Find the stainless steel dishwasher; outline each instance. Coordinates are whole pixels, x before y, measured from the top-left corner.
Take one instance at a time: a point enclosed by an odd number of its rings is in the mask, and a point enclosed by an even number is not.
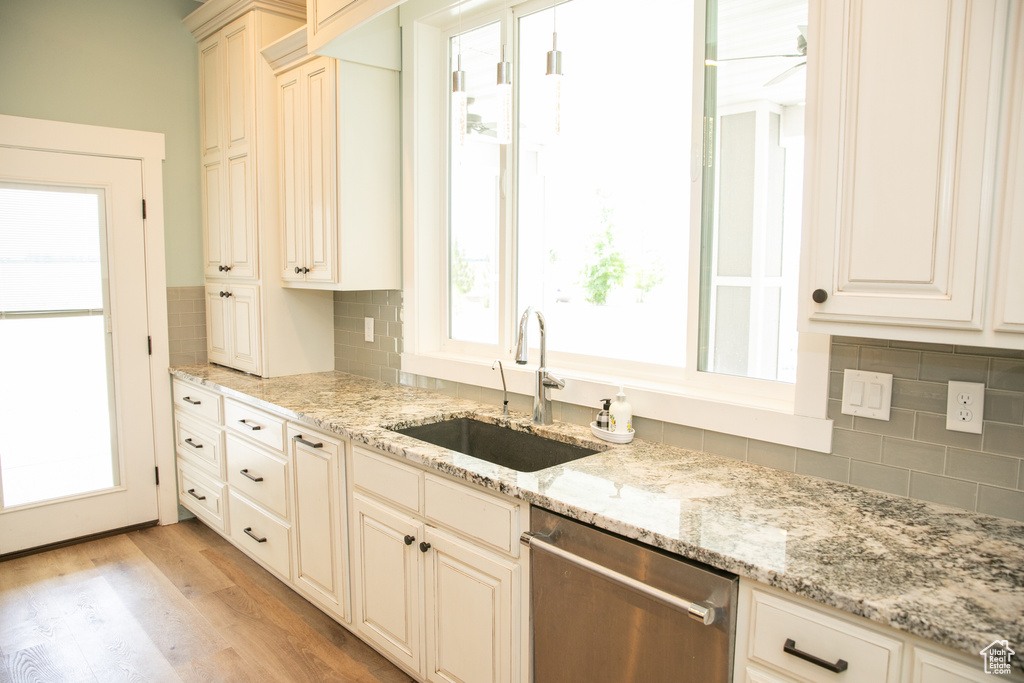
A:
[[[534,683],[663,683],[728,683],[731,679],[738,577],[684,560],[535,507],[531,513],[531,531],[521,539],[530,547],[534,667]]]

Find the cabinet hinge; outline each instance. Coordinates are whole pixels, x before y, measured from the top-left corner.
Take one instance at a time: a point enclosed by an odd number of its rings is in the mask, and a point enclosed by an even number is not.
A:
[[[155,466],[155,482],[158,487],[160,483],[159,476],[159,468]]]
[[[147,219],[146,201],[144,198],[142,201],[142,217],[145,221],[146,217]]]
[[[152,353],[152,340],[151,336],[147,336],[148,349],[148,353],[151,357]]]

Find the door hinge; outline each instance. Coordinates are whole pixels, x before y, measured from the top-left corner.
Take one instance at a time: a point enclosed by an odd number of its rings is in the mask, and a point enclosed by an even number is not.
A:
[[[152,340],[151,336],[147,336],[148,350],[148,355],[152,356]]]
[[[159,467],[155,467],[155,482],[158,487],[160,483],[159,476]]]
[[[144,198],[142,201],[142,218],[145,219],[147,218],[146,201]]]

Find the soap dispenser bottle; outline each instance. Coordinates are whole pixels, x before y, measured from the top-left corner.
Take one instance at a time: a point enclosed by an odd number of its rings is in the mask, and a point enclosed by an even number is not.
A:
[[[630,404],[626,400],[624,392],[624,387],[620,386],[620,390],[616,396],[616,401],[610,408],[609,412],[610,418],[610,431],[624,434],[632,431],[632,409]]]
[[[610,425],[610,418],[609,411],[611,403],[611,399],[601,399],[603,403],[602,409],[598,414],[596,420],[596,428],[607,431],[612,431]]]

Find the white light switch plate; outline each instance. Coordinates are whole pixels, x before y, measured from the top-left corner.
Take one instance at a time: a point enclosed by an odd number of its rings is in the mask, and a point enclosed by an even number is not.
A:
[[[844,375],[842,405],[842,413],[851,415],[889,421],[890,415],[893,374],[879,373],[846,369]]]
[[[371,317],[364,317],[364,341],[369,342],[374,342],[374,319]]]
[[[946,430],[982,434],[984,407],[984,395],[985,385],[981,383],[950,381],[948,385]]]

